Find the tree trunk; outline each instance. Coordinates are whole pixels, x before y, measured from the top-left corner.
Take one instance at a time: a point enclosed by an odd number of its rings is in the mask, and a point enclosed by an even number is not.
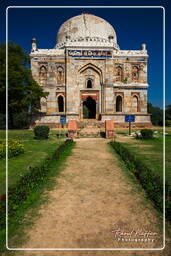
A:
[[[14,128],[14,124],[13,115],[12,111],[9,111],[8,114],[8,122],[9,128]]]

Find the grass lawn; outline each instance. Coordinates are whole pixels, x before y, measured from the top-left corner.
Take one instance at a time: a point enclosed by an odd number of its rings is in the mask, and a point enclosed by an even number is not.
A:
[[[33,139],[34,135],[32,130],[10,130],[9,133],[9,138],[15,138],[21,140],[21,141],[24,145],[24,154],[21,154],[15,157],[9,159],[8,166],[9,164],[8,171],[9,187],[14,184],[19,180],[21,176],[27,172],[29,172],[29,167],[37,166],[41,164],[43,160],[49,156],[62,142],[64,140],[60,139],[57,139],[56,132],[55,130],[51,130],[49,138],[46,140],[37,140]],[[5,159],[1,159],[0,162],[0,170],[1,168],[0,177],[0,194],[3,194],[5,191]],[[0,138],[5,138],[5,131],[0,130]]]
[[[162,130],[158,130],[158,134],[159,134],[158,138],[156,138],[152,140],[142,140],[130,139],[129,141],[123,142],[129,150],[133,153],[147,165],[148,167],[161,175],[161,179],[163,176],[163,139]],[[166,135],[166,178],[168,181],[171,186],[171,171],[170,173],[171,167],[171,131],[167,130],[168,135]]]
[[[117,134],[121,134],[125,135],[129,133],[129,128],[115,128],[116,135]],[[131,128],[131,132],[134,132],[140,130],[139,128]]]

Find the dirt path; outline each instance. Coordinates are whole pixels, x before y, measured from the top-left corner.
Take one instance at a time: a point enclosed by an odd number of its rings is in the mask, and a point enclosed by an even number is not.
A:
[[[157,220],[154,213],[149,204],[144,203],[143,192],[137,189],[124,174],[120,167],[120,163],[112,152],[112,150],[105,139],[78,139],[72,155],[68,158],[64,169],[61,175],[58,179],[58,183],[54,189],[49,194],[49,202],[40,209],[41,216],[28,232],[28,239],[22,248],[133,248],[137,247],[142,248],[149,248],[162,247],[161,234],[157,225]],[[19,255],[40,255],[42,256],[49,255],[140,255],[165,255],[161,252],[145,252],[145,254],[141,251],[135,252],[117,252],[89,251],[85,252],[75,251],[66,252],[52,251],[23,251],[16,254]],[[152,242],[138,242],[135,240],[131,242],[117,241],[121,236],[115,232],[116,228],[124,232],[129,232],[133,231],[131,238],[143,238],[138,232],[145,231],[150,231],[158,234],[148,238],[156,239]]]

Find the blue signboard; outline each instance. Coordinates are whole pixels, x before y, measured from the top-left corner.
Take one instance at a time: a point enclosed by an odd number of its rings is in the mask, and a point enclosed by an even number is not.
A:
[[[62,115],[61,117],[60,115],[60,122],[61,124],[65,124],[66,122],[66,116]]]
[[[135,122],[135,116],[133,115],[125,115],[125,122]]]

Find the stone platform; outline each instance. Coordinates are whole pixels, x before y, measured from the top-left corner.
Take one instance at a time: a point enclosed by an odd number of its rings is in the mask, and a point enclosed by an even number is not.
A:
[[[104,129],[105,127],[105,122],[96,120],[86,119],[88,120],[84,120],[78,121],[78,127],[79,129],[88,128],[95,128]],[[63,128],[67,129],[68,128],[68,124],[67,123],[63,125],[59,123],[44,123],[38,122],[31,125],[30,128],[33,128],[38,125],[47,125],[48,127],[53,129],[54,128],[58,129]],[[133,123],[132,121],[131,126],[134,128],[151,128],[152,126],[153,125],[149,122],[139,123],[137,122]],[[124,122],[122,123],[114,122],[115,128],[128,128],[129,126],[129,124]]]
[[[104,129],[105,127],[105,120],[113,120],[115,128],[126,128],[130,125],[128,124],[130,123],[124,122],[124,116],[126,116],[122,114],[120,117],[121,120],[118,121],[114,120],[112,116],[109,119],[109,117],[104,120],[90,119],[83,119],[79,120],[79,119],[76,120],[78,124],[78,129],[89,128],[95,128]],[[67,123],[63,125],[61,123],[60,125],[60,120],[59,116],[53,115],[40,115],[34,117],[30,126],[30,128],[33,128],[38,125],[46,125],[50,127],[51,128],[58,128],[56,129],[64,128],[68,129],[68,121],[71,120],[75,120],[73,116],[73,119],[67,119]],[[136,116],[136,122],[132,122],[131,126],[135,128],[138,127],[136,128],[152,127],[152,125],[150,119],[150,115],[146,114],[148,115],[141,116],[143,115]]]

